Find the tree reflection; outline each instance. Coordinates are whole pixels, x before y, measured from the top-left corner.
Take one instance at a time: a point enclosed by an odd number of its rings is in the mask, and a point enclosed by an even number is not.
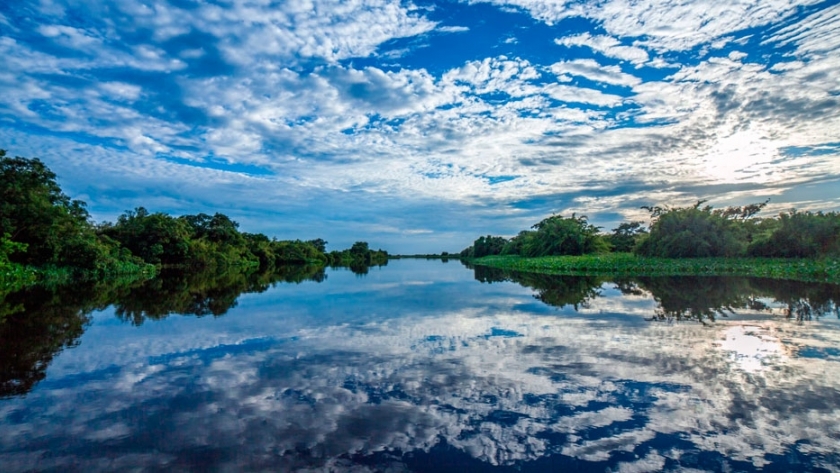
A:
[[[833,315],[840,319],[840,285],[821,283],[808,283],[796,281],[783,281],[763,279],[755,279],[751,281],[752,286],[762,293],[769,294],[779,303],[786,305],[786,316],[799,322],[810,320],[828,315]]]
[[[705,324],[714,322],[721,317],[727,317],[737,310],[766,311],[783,306],[786,317],[802,322],[828,315],[840,316],[840,285],[759,278],[698,276],[615,278],[611,280],[604,277],[551,275],[517,272],[482,266],[473,266],[465,262],[465,266],[474,270],[474,278],[483,283],[511,281],[536,290],[534,297],[549,305],[561,308],[570,305],[577,309],[588,308],[591,301],[601,296],[601,287],[608,281],[613,283],[615,288],[625,295],[642,296],[649,295],[658,303],[658,307],[646,320],[667,322],[692,320]]]
[[[327,278],[323,267],[311,266],[289,266],[265,273],[219,272],[197,272],[171,271],[162,273],[159,277],[131,290],[115,301],[115,314],[119,319],[140,326],[145,320],[160,320],[174,314],[203,317],[209,315],[216,317],[226,314],[230,309],[236,307],[239,295],[247,293],[262,293],[278,282],[295,283],[306,281],[321,282]]]
[[[638,286],[651,294],[659,306],[654,314],[647,320],[668,321],[695,320],[703,323],[715,321],[717,317],[726,317],[737,309],[749,308],[762,310],[768,308],[757,300],[747,278],[711,277],[641,277],[636,279]]]
[[[717,277],[670,277],[666,278],[637,278],[639,287],[650,292],[659,304],[658,310],[650,320],[668,321],[691,320],[714,322],[717,316],[725,317],[737,310],[768,311],[773,307],[784,306],[785,316],[800,322],[832,314],[840,317],[840,286],[827,284],[757,278]]]
[[[560,308],[570,305],[576,309],[588,307],[590,301],[600,296],[600,288],[604,282],[604,278],[585,276],[562,276],[510,271],[482,266],[473,266],[475,279],[483,283],[489,283],[509,281],[515,282],[525,287],[533,288],[536,292],[535,298],[549,305]]]
[[[102,299],[95,296],[98,288],[86,285],[69,288],[53,288],[35,287],[9,294],[0,302],[0,307],[5,307],[6,316],[0,325],[0,398],[26,394],[36,384],[45,378],[46,370],[52,359],[65,348],[76,346],[90,320],[89,313],[102,305]]]
[[[240,272],[208,273],[165,272],[157,278],[146,281],[114,280],[96,283],[76,283],[72,285],[53,287],[38,286],[7,294],[0,298],[0,398],[24,395],[45,377],[47,368],[54,357],[64,349],[76,346],[90,321],[90,312],[114,305],[117,317],[138,326],[147,320],[159,320],[175,314],[219,317],[235,306],[240,294],[264,291],[278,283],[320,282],[327,279],[323,267],[294,266],[278,269],[269,273],[244,273]]]

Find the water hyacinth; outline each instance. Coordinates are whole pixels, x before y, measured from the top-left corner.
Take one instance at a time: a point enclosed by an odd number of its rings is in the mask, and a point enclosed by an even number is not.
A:
[[[551,256],[532,258],[524,258],[517,256],[488,256],[473,261],[474,264],[512,270],[550,274],[583,275],[609,274],[620,275],[651,276],[706,275],[735,275],[822,282],[840,283],[840,262],[835,259],[734,258],[685,258],[677,259],[636,256],[628,253],[575,256]]]

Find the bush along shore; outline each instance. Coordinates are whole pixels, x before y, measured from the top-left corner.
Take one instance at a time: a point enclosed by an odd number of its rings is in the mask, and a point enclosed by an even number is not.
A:
[[[623,222],[610,233],[603,233],[583,216],[564,217],[554,214],[511,238],[489,235],[480,237],[460,253],[461,257],[480,265],[524,271],[558,274],[679,275],[739,275],[840,283],[840,212],[802,212],[791,210],[774,217],[757,217],[768,202],[715,210],[701,201],[691,207],[642,207],[650,212],[650,222]]]
[[[840,259],[752,258],[670,258],[646,257],[625,253],[576,256],[547,256],[530,258],[510,255],[504,256],[488,256],[471,260],[472,264],[502,269],[526,272],[561,275],[605,275],[628,276],[745,276],[840,284]]]
[[[262,234],[241,232],[238,223],[221,213],[174,216],[138,207],[119,216],[116,222],[93,223],[84,202],[72,199],[62,192],[54,173],[37,158],[7,157],[4,150],[0,150],[0,288],[6,292],[29,284],[132,276],[139,278],[154,277],[161,268],[179,268],[189,270],[224,270],[244,272],[282,272],[285,266],[346,266],[358,271],[370,266],[387,264],[387,251],[369,249],[367,242],[356,242],[350,249],[327,252],[325,240],[278,240]]]

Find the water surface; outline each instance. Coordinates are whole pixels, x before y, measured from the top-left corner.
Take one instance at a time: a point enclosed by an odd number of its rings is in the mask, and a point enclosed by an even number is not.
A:
[[[738,278],[650,278],[617,280],[514,274],[435,261],[397,260],[363,275],[340,269],[267,278],[178,276],[120,289],[34,290],[5,300],[6,321],[0,327],[2,367],[0,410],[0,463],[3,471],[191,470],[309,471],[836,471],[840,466],[840,329],[837,286]]]

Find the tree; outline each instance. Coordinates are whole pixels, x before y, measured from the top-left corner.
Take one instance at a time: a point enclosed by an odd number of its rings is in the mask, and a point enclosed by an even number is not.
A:
[[[97,238],[84,202],[72,200],[62,192],[56,181],[56,175],[38,158],[6,157],[5,150],[0,150],[0,234],[10,243],[25,245],[27,251],[17,251],[6,255],[11,261],[22,264],[40,266],[49,264],[94,269],[116,249]]]
[[[315,239],[307,241],[306,243],[310,244],[322,253],[326,253],[326,246],[328,242],[320,238]]]
[[[739,207],[732,207],[720,210],[713,210],[711,206],[700,207],[706,201],[698,201],[694,206],[681,208],[657,207],[643,207],[651,212],[652,220],[649,236],[641,242],[636,251],[641,255],[673,258],[710,257],[728,257],[744,255],[747,244],[743,221],[752,217],[758,210],[752,211],[754,206],[761,208],[764,204],[756,204],[749,206],[747,211]]]
[[[139,207],[132,211],[127,211],[119,217],[115,225],[103,227],[102,232],[120,243],[145,262],[153,264],[166,264],[170,265],[187,264],[190,252],[190,244],[191,230],[190,226],[185,220],[177,219],[163,213],[150,213],[143,207]]]
[[[780,214],[776,227],[772,233],[762,238],[756,238],[747,250],[751,256],[777,257],[811,257],[840,255],[840,213],[833,212],[827,213],[798,212],[794,210]]]
[[[473,243],[473,257],[478,258],[491,255],[497,255],[501,254],[502,250],[508,242],[505,238],[497,236],[486,235],[479,238]]]
[[[620,224],[611,234],[607,236],[607,240],[612,246],[613,252],[631,252],[643,236],[648,234],[643,222],[626,222]]]
[[[565,218],[559,215],[554,215],[545,219],[534,225],[532,229],[536,230],[523,245],[521,255],[532,257],[555,255],[579,255],[597,253],[604,253],[609,251],[609,245],[599,233],[599,227],[589,224],[586,216],[576,217],[573,213],[571,217]]]

